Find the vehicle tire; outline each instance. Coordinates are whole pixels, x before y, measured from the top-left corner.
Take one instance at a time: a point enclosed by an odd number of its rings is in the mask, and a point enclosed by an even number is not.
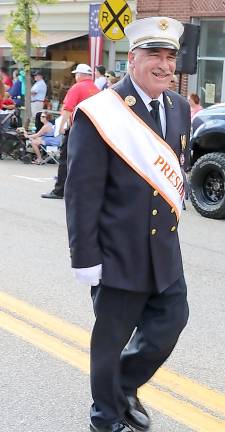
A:
[[[190,183],[190,198],[193,205],[200,214],[205,217],[215,219],[221,219],[225,218],[225,153],[209,153],[198,159],[191,170]]]

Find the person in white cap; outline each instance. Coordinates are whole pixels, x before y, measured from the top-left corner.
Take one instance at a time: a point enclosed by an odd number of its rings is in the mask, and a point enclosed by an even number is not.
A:
[[[67,144],[70,127],[72,120],[73,111],[78,104],[85,99],[98,93],[99,90],[94,83],[92,78],[93,74],[92,70],[90,66],[86,64],[78,64],[76,68],[72,72],[75,76],[76,83],[69,89],[67,93],[63,102],[63,106],[61,116],[61,122],[59,126],[59,133],[64,134],[64,138],[62,144],[60,148],[60,154],[57,178],[55,185],[52,191],[45,193],[41,195],[42,198],[55,199],[62,199],[64,196],[64,190],[65,182],[67,174]]]
[[[128,73],[118,84],[79,104],[69,138],[68,157],[68,174],[65,191],[65,197],[70,250],[73,270],[78,281],[92,286],[91,291],[96,319],[91,338],[91,385],[93,401],[90,428],[91,432],[130,432],[134,430],[146,431],[151,427],[149,415],[138,399],[138,389],[151,378],[172,352],[188,319],[187,295],[177,230],[184,194],[184,188],[180,164],[184,167],[187,162],[189,152],[188,147],[190,128],[190,111],[188,103],[182,96],[168,89],[176,67],[176,54],[179,48],[179,39],[183,31],[183,25],[176,20],[165,17],[152,17],[135,21],[124,29],[131,45],[128,55]]]

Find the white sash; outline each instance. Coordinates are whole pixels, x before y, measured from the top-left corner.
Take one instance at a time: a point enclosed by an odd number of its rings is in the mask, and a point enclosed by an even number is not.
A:
[[[90,119],[106,143],[144,179],[154,188],[158,191],[163,198],[174,208],[178,219],[181,212],[184,193],[183,179],[178,159],[176,155],[169,145],[162,139],[143,121],[130,109],[116,92],[110,89],[102,91],[96,95],[81,102],[77,108],[81,109]]]

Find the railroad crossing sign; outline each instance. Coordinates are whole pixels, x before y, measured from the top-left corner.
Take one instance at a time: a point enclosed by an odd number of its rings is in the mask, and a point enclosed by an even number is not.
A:
[[[108,39],[116,41],[124,38],[124,29],[132,20],[132,13],[128,5],[125,0],[105,0],[100,7],[99,14],[99,24],[104,34]]]

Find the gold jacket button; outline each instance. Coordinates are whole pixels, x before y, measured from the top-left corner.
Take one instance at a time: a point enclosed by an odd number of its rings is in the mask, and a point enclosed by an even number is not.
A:
[[[174,213],[175,211],[175,209],[173,208],[171,208],[171,213]]]
[[[158,210],[157,209],[153,209],[152,211],[152,215],[155,216],[158,214]]]
[[[176,230],[176,226],[172,226],[170,230],[172,232],[174,232]]]
[[[156,196],[158,195],[158,191],[156,190],[154,190],[153,195]]]
[[[155,235],[157,231],[156,229],[152,229],[151,232],[152,235]]]

